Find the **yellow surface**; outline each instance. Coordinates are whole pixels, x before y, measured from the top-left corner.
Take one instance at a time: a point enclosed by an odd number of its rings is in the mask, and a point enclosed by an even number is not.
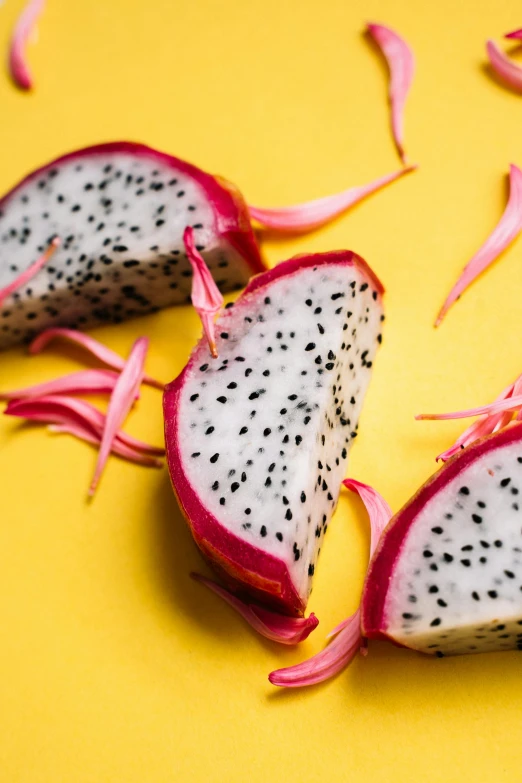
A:
[[[462,429],[462,423],[414,423],[413,413],[467,406],[489,400],[522,369],[520,298],[522,245],[520,241],[462,298],[437,333],[431,321],[459,271],[499,218],[506,199],[505,174],[511,161],[522,164],[520,98],[493,81],[485,70],[484,40],[521,25],[520,6],[515,0],[364,0],[244,0],[49,0],[30,57],[37,85],[33,95],[22,94],[0,77],[0,184],[2,191],[36,165],[70,149],[103,140],[133,138],[167,150],[235,181],[252,203],[277,205],[319,196],[372,179],[399,166],[388,128],[385,70],[360,32],[367,18],[394,25],[414,47],[418,68],[406,115],[406,148],[422,168],[324,229],[304,238],[265,243],[264,251],[270,264],[302,251],[352,247],[367,259],[386,284],[388,321],[350,466],[351,475],[375,485],[396,509],[434,469],[433,457]],[[369,544],[365,518],[356,500],[344,496],[325,543],[310,605],[322,625],[299,650],[285,650],[256,638],[234,613],[187,577],[190,569],[204,569],[170,493],[167,475],[111,460],[93,504],[84,502],[96,455],[89,447],[10,420],[0,421],[0,778],[3,783],[273,783],[330,781],[472,781],[479,783],[519,780],[522,752],[520,655],[513,653],[436,661],[380,644],[334,681],[304,692],[277,692],[265,679],[271,669],[297,661],[322,647],[325,633],[356,606]],[[148,370],[167,380],[179,372],[200,330],[194,314],[184,307],[95,333],[124,354],[135,336],[148,333],[152,341]],[[0,356],[0,388],[32,383],[81,366],[64,351],[28,359],[20,349]],[[147,389],[128,426],[137,435],[162,442],[160,394]],[[22,2],[7,0],[0,8],[0,52]]]

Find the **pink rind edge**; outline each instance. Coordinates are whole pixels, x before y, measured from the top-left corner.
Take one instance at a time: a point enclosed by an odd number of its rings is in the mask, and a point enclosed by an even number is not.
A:
[[[200,341],[194,350],[188,363],[179,376],[165,387],[164,398],[165,437],[167,460],[173,489],[196,542],[205,556],[231,589],[254,598],[286,614],[302,616],[306,607],[292,584],[286,564],[277,558],[262,551],[229,532],[204,506],[194,491],[184,471],[177,443],[178,442],[179,400],[186,376],[195,360]],[[235,307],[241,304],[248,296],[278,279],[310,267],[339,264],[357,267],[381,294],[384,288],[367,263],[352,251],[333,251],[328,253],[296,256],[253,278],[237,300]],[[233,569],[250,572],[279,585],[278,595],[270,593],[238,579],[224,567],[224,563]],[[204,548],[207,542],[222,559],[221,565],[214,560]],[[227,318],[227,310],[222,317]]]
[[[138,142],[124,141],[116,141],[93,145],[70,152],[51,161],[31,172],[0,198],[0,209],[17,192],[52,167],[72,160],[84,158],[94,154],[113,153],[128,153],[157,160],[193,178],[204,190],[209,200],[215,207],[215,229],[243,258],[254,274],[264,272],[266,268],[261,258],[251,225],[247,207],[239,192],[231,184],[220,178],[218,179],[187,162]]]
[[[522,423],[509,425],[506,429],[483,438],[462,450],[449,460],[425,483],[390,521],[382,536],[368,569],[364,585],[361,606],[361,626],[363,635],[370,639],[383,639],[398,644],[386,632],[386,622],[385,605],[394,567],[399,557],[409,529],[424,505],[446,485],[479,458],[487,453],[522,439]]]

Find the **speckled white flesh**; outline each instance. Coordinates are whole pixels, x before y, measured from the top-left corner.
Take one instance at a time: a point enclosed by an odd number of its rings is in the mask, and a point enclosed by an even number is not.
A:
[[[56,235],[62,243],[44,268],[28,283],[0,304],[0,350],[18,342],[25,342],[46,327],[64,325],[82,328],[101,323],[115,323],[171,305],[190,301],[192,270],[184,252],[183,231],[187,225],[193,226],[195,240],[221,289],[230,290],[245,284],[252,272],[239,254],[216,234],[212,209],[203,190],[194,179],[152,158],[114,152],[91,154],[52,165],[9,197],[0,208],[0,289],[8,285],[35,262]]]
[[[427,502],[411,524],[393,571],[385,606],[386,634],[401,643],[427,653],[457,654],[522,648],[522,443],[516,442],[484,454],[465,469]]]
[[[183,468],[194,490],[217,520],[238,537],[285,561],[299,595],[306,601],[324,534],[336,505],[350,447],[357,431],[357,424],[381,330],[382,310],[380,298],[356,266],[334,264],[300,270],[248,295],[218,321],[216,330],[219,359],[211,359],[205,344],[198,348],[180,397],[180,438]]]

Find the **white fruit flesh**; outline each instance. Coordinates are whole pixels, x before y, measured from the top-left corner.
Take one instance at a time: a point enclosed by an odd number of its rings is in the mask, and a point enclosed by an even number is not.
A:
[[[380,296],[356,266],[334,264],[300,270],[276,280],[245,297],[219,320],[217,327],[219,359],[211,359],[205,344],[198,347],[182,390],[179,440],[181,444],[183,466],[192,488],[216,519],[239,538],[285,561],[299,595],[306,601],[325,530],[335,508],[349,450],[357,431],[357,424],[381,330],[382,310]]]
[[[69,159],[50,166],[9,196],[0,208],[0,289],[10,284],[40,256],[54,236],[59,236],[61,244],[45,267],[27,284],[0,304],[0,349],[28,339],[46,327],[60,325],[83,327],[99,323],[117,322],[170,305],[190,301],[192,271],[184,253],[183,232],[187,225],[193,226],[195,240],[220,287],[227,291],[245,284],[252,272],[239,254],[216,234],[213,211],[203,190],[194,179],[165,165],[156,159],[126,153],[102,152]]]
[[[476,460],[427,501],[410,526],[393,570],[385,605],[385,633],[400,643],[428,653],[456,654],[522,648],[522,443],[514,442],[504,447],[490,450]]]

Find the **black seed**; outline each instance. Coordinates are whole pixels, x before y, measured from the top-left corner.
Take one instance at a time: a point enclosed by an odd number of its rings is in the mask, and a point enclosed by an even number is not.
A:
[[[222,339],[228,339],[229,335],[227,332],[222,332],[220,335]]]
[[[190,457],[195,458],[200,456],[200,452],[195,452],[190,455],[192,456]]]
[[[298,435],[295,437],[295,441],[296,445],[300,445],[300,444],[302,441],[302,436]]]
[[[278,532],[277,534],[276,532],[276,537],[281,543],[283,539],[283,537],[282,533]]]
[[[435,618],[430,624],[430,626],[434,627],[440,625],[441,623],[441,619],[439,618]]]
[[[247,478],[246,473],[243,471],[241,475],[241,482],[246,482]]]
[[[408,620],[413,618],[413,614],[406,612],[402,614],[403,619],[404,619]]]
[[[509,578],[515,578],[515,575],[512,571],[508,570],[504,570],[504,574]]]
[[[499,596],[498,595],[497,591],[493,590],[489,590],[491,591],[488,591],[488,596],[493,599],[495,599]]]
[[[263,525],[260,530],[260,533],[262,537],[265,537],[267,534],[267,530],[265,526]],[[250,512],[250,509],[247,510]]]
[[[199,394],[197,393],[190,396],[190,401],[195,401],[197,398],[198,400]]]
[[[433,557],[433,553],[429,550],[425,550],[423,551],[423,555],[425,558],[429,558]]]
[[[336,293],[331,296],[331,299],[334,301],[342,297],[344,297],[344,293]]]
[[[265,481],[265,486],[268,487],[272,484],[271,478],[269,477],[267,477]]]
[[[239,433],[240,435],[244,434],[248,432],[248,428],[245,426],[244,426],[240,429]]]
[[[212,426],[210,426],[205,432],[206,435],[211,434],[211,433],[215,431],[213,430],[216,429]]]
[[[502,546],[502,541],[500,540],[495,540],[494,542],[494,546],[498,548],[501,548]]]
[[[221,404],[225,404],[227,402],[227,398],[225,396],[221,396],[217,398],[217,401],[221,403]]]
[[[233,389],[237,388],[237,383],[235,382],[231,382],[231,383],[227,385],[228,390],[229,389]]]
[[[316,346],[315,343],[311,342],[307,344],[305,348],[305,351],[309,351],[314,350]]]
[[[473,599],[479,602],[480,598],[479,594],[475,591],[473,591],[472,594]]]
[[[431,528],[432,532],[433,532],[438,535],[442,534],[444,532],[442,527],[439,526]]]
[[[460,562],[466,567],[472,566],[471,565],[471,561],[468,559],[462,559]]]
[[[216,453],[210,458],[210,462],[213,463],[217,462],[217,461],[219,457],[219,453]]]
[[[444,561],[448,563],[452,562],[454,558],[453,557],[453,556],[447,553],[444,553],[443,556]]]
[[[213,483],[212,488],[212,490],[216,491],[219,487],[219,483],[217,480]]]
[[[291,520],[293,515],[290,509],[287,509],[285,516],[285,517],[287,520]]]
[[[223,497],[221,497],[219,501],[221,506],[225,505],[225,498]]]
[[[437,599],[437,604],[441,607],[447,607],[447,603],[442,599],[438,598],[440,599]]]
[[[509,484],[511,480],[510,478],[505,478],[500,481],[500,486],[504,488],[509,485]]]
[[[459,489],[459,493],[465,495],[469,495],[470,493],[470,491],[468,487],[464,486]]]
[[[437,593],[439,592],[439,588],[435,585],[433,585],[429,587],[429,593]]]
[[[472,520],[477,524],[478,524],[482,523],[483,519],[482,516],[479,515],[474,513],[473,515],[472,513]]]
[[[209,365],[207,364],[203,364],[200,368],[199,367],[200,371],[205,372],[208,368]]]
[[[231,491],[234,492],[239,488],[240,484],[237,482],[233,482],[231,485]]]
[[[271,429],[269,428],[265,428],[263,434],[266,437],[271,434]]]
[[[302,503],[305,503],[306,501],[306,496],[304,492],[304,490],[301,494],[300,498]]]

